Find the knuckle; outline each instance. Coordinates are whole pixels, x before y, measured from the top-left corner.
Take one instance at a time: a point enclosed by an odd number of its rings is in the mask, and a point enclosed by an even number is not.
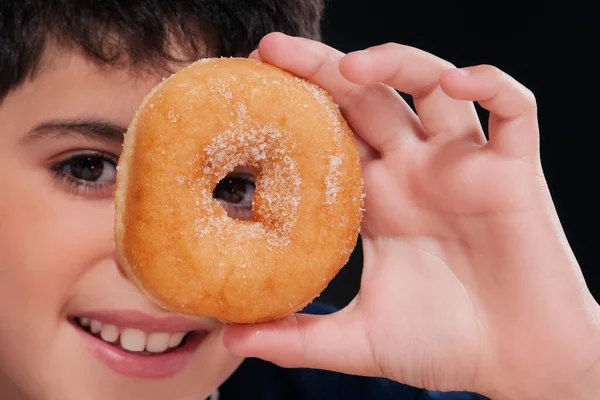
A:
[[[420,54],[423,60],[427,60],[431,62],[431,65],[435,68],[440,72],[447,69],[452,69],[456,68],[456,65],[449,61],[428,52],[421,50],[416,50],[416,53]]]
[[[482,73],[488,76],[492,79],[498,82],[501,82],[505,80],[508,76],[506,73],[497,67],[489,64],[483,64],[478,67],[478,68]]]
[[[408,47],[395,42],[387,42],[383,44],[382,45],[381,47],[388,50],[403,50],[407,48]]]
[[[447,69],[452,69],[456,67],[453,63],[432,54],[426,51],[410,46],[404,45],[394,42],[388,42],[377,46],[377,48],[389,54],[401,54],[405,57],[423,62],[431,63],[437,67],[441,71]]]
[[[456,67],[456,65],[455,64],[443,59],[440,59],[440,63],[441,67],[443,70],[450,69],[455,69]]]
[[[484,64],[479,66],[478,67],[479,71],[486,75],[493,81],[498,83],[502,87],[512,88],[510,91],[517,94],[517,101],[526,107],[531,108],[537,108],[537,101],[533,92],[522,84],[497,67],[492,65]]]
[[[298,342],[299,350],[300,354],[308,354],[309,349],[310,345],[309,336],[306,325],[301,322],[298,316],[293,316],[293,320],[298,336]]]
[[[407,46],[402,45],[398,43],[392,42],[387,42],[375,47],[375,48],[380,50],[386,53],[393,53],[402,52],[407,50]]]
[[[522,96],[525,104],[532,108],[536,109],[537,107],[537,100],[535,94],[528,88],[520,84],[521,88]]]

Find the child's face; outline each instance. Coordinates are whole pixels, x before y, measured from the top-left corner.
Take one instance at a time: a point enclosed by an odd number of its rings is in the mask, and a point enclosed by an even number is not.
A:
[[[117,262],[113,233],[113,197],[115,166],[121,148],[122,136],[142,98],[162,79],[159,75],[137,74],[108,67],[101,68],[74,53],[61,53],[44,63],[36,77],[8,96],[0,106],[0,393],[7,394],[17,386],[30,398],[66,399],[202,399],[221,383],[239,364],[240,360],[227,353],[221,341],[222,325],[211,319],[163,320],[169,315],[152,304],[125,278]],[[86,318],[102,322],[102,334],[108,340],[115,340],[118,331],[122,333],[121,345],[132,349],[145,345],[147,353],[128,352],[85,331]],[[172,333],[197,329],[209,331],[204,336],[194,333],[176,351],[158,356],[154,355],[178,337]]]

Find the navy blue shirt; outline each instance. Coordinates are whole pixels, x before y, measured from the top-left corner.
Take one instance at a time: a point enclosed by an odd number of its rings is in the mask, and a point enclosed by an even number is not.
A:
[[[254,399],[267,400],[318,400],[333,399],[356,400],[362,399],[385,400],[485,400],[485,397],[473,393],[459,392],[434,392],[412,387],[381,378],[372,378],[348,375],[327,371],[311,369],[285,369],[259,359],[246,359],[238,369],[220,388],[220,400]],[[303,312],[311,314],[328,314],[334,310],[322,304],[312,303]]]

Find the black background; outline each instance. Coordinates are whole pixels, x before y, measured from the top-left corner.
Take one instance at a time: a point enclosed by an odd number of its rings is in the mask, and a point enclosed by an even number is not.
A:
[[[459,67],[484,63],[496,65],[533,91],[537,98],[541,137],[542,164],[560,219],[589,286],[596,299],[600,301],[600,275],[598,271],[597,234],[598,215],[597,162],[599,101],[598,92],[599,66],[597,41],[600,36],[592,10],[560,2],[554,7],[540,6],[526,10],[511,8],[501,2],[481,2],[479,7],[433,2],[412,3],[392,1],[355,1],[331,0],[328,4],[323,24],[323,42],[346,52],[388,42],[395,42],[420,48],[448,60]],[[359,245],[346,266],[323,293],[320,299],[341,306],[349,302],[359,288],[362,253]]]

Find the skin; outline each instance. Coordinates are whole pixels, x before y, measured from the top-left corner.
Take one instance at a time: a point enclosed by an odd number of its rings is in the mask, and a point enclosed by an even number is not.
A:
[[[430,54],[392,43],[347,56],[318,43],[274,34],[264,38],[255,56],[314,81],[332,93],[355,131],[365,167],[366,212],[362,230],[365,259],[360,295],[345,309],[328,317],[295,316],[274,324],[235,326],[211,334],[188,369],[170,380],[142,381],[126,378],[107,370],[81,348],[65,316],[99,308],[132,308],[158,315],[163,313],[137,292],[121,273],[114,253],[112,188],[76,193],[50,173],[51,166],[68,153],[88,148],[118,156],[121,142],[57,135],[37,141],[22,141],[35,125],[53,118],[101,118],[126,128],[142,98],[161,77],[97,67],[75,53],[60,54],[48,61],[40,75],[7,97],[0,108],[0,175],[2,179],[0,253],[0,392],[12,399],[153,398],[202,398],[222,382],[241,361],[223,347],[240,356],[258,356],[284,366],[314,367],[370,376],[383,376],[412,385],[431,389],[476,391],[496,399],[590,399],[600,391],[600,306],[592,299],[559,224],[540,166],[535,101],[530,92],[492,66],[478,66],[460,71]],[[477,101],[491,112],[489,143],[483,136],[471,101]],[[414,96],[417,114],[413,113],[390,86]]]
[[[55,57],[45,60],[40,74],[6,97],[0,108],[0,174],[2,187],[0,203],[0,393],[13,399],[204,399],[237,368],[241,359],[230,354],[223,346],[221,323],[210,321],[215,328],[196,352],[192,362],[184,371],[169,379],[151,380],[133,379],[114,372],[95,359],[84,347],[76,330],[67,322],[66,317],[97,310],[137,310],[155,316],[167,315],[141,295],[124,276],[117,262],[113,233],[114,204],[112,195],[114,187],[114,165],[107,164],[106,182],[95,190],[75,189],[50,171],[51,166],[79,151],[92,150],[118,158],[121,148],[122,137],[98,139],[75,134],[61,135],[56,132],[30,141],[23,138],[37,125],[48,121],[79,118],[102,120],[125,129],[142,99],[162,78],[157,74],[143,74],[99,66],[72,52],[58,52]]]
[[[426,52],[396,44],[386,44],[346,55],[319,43],[275,34],[265,37],[253,56],[311,80],[330,92],[353,128],[362,153],[367,210],[362,227],[364,268],[359,295],[344,309],[330,316],[295,315],[277,323],[230,327],[224,338],[229,349],[238,355],[263,357],[285,367],[314,367],[367,376],[382,376],[415,386],[438,390],[465,390],[478,392],[494,399],[593,399],[600,391],[600,307],[590,294],[560,225],[543,174],[540,159],[536,102],[532,93],[499,69],[486,65],[460,69]],[[490,111],[489,141],[485,139],[472,101]],[[414,97],[415,114],[391,87]]]

